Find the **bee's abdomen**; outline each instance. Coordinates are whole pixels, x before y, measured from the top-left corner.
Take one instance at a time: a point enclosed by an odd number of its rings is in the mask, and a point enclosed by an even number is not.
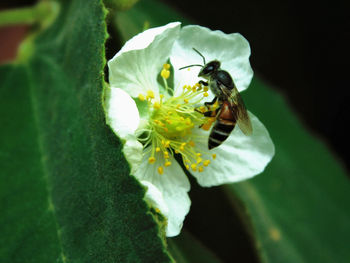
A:
[[[218,119],[211,131],[209,138],[208,145],[209,150],[220,145],[220,144],[226,140],[234,128],[236,124],[236,120]]]

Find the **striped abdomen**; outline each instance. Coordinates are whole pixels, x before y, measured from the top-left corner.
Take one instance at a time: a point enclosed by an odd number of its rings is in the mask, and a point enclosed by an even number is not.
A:
[[[226,140],[234,128],[236,124],[237,120],[237,117],[232,107],[228,101],[224,101],[219,112],[217,116],[216,122],[214,126],[211,131],[209,138],[208,145],[209,150],[220,145],[220,144]]]

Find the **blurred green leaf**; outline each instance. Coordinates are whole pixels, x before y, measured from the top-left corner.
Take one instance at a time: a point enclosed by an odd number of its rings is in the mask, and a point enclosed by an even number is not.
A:
[[[1,169],[0,176],[0,205],[1,209],[0,226],[0,262],[170,262],[171,260],[165,248],[165,241],[160,236],[159,228],[143,198],[144,191],[135,178],[129,176],[129,168],[121,152],[121,146],[116,137],[105,124],[104,115],[102,107],[103,69],[105,65],[104,52],[104,45],[106,37],[105,12],[100,1],[89,1],[76,0],[61,2],[61,12],[54,24],[33,42],[28,41],[21,52],[25,55],[27,47],[30,52],[20,64],[0,66],[0,125],[1,129],[0,158]]]
[[[255,77],[249,89],[242,94],[250,111],[257,115],[269,130],[276,147],[276,155],[264,173],[251,180],[236,184],[228,185],[223,188],[233,209],[239,213],[254,244],[262,262],[350,262],[350,253],[346,245],[350,231],[350,184],[342,167],[322,142],[307,131],[289,108],[282,96]],[[151,27],[162,25],[172,21],[180,21],[188,25],[188,20],[158,1],[149,0],[140,2],[130,10],[126,12],[119,12],[116,17],[115,22],[124,41],[143,30],[145,23]],[[228,239],[219,242],[228,242],[236,237],[228,237]],[[220,230],[220,218],[217,218],[217,225]]]
[[[264,173],[250,180],[237,184],[226,186],[226,190],[231,198],[235,208],[240,206],[230,193],[236,194],[243,203],[246,209],[243,213],[249,216],[253,227],[252,233],[255,237],[257,246],[264,262],[350,262],[350,252],[347,245],[350,232],[350,184],[343,169],[324,144],[311,134],[307,132],[287,105],[283,97],[269,88],[255,77],[250,87],[244,94],[250,110],[255,113],[268,128],[276,147],[276,155]]]
[[[170,239],[168,239],[169,243],[169,250],[173,257],[175,258],[176,262],[183,263],[190,263],[194,262],[207,263],[219,263],[222,261],[216,256],[196,238],[184,229],[183,228],[181,235]]]

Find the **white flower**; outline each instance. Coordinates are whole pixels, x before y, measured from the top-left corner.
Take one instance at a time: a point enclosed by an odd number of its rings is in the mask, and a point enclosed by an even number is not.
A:
[[[174,154],[179,154],[185,166],[197,180],[199,184],[205,187],[241,181],[261,173],[274,154],[274,146],[265,127],[253,114],[249,113],[253,128],[253,135],[245,136],[237,126],[227,140],[218,147],[208,151],[208,132],[198,127],[206,127],[211,123],[198,110],[203,103],[213,97],[210,91],[198,84],[199,67],[182,70],[178,69],[191,64],[202,64],[202,59],[192,48],[198,49],[205,57],[207,62],[216,59],[222,62],[221,68],[229,72],[233,78],[238,90],[242,91],[248,87],[253,74],[249,61],[250,49],[248,42],[239,34],[225,34],[220,31],[214,31],[198,26],[186,26],[181,28],[180,23],[176,22],[161,27],[149,29],[137,35],[127,42],[121,50],[108,62],[110,87],[106,90],[105,103],[107,122],[124,143],[123,152],[131,167],[131,173],[148,188],[146,199],[161,211],[168,221],[166,232],[167,236],[179,235],[185,216],[189,212],[190,202],[188,195],[190,188],[189,180],[178,162],[174,158]],[[169,77],[172,69],[174,84],[170,84]]]

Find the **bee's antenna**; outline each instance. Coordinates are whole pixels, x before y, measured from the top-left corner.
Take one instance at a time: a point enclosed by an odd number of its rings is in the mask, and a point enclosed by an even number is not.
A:
[[[180,70],[191,67],[195,66],[204,67],[202,65],[196,64],[192,64],[194,65],[190,65],[183,67],[179,68],[179,70]]]
[[[205,57],[196,49],[193,47],[192,49],[202,57],[204,64],[205,66],[206,62]]]

